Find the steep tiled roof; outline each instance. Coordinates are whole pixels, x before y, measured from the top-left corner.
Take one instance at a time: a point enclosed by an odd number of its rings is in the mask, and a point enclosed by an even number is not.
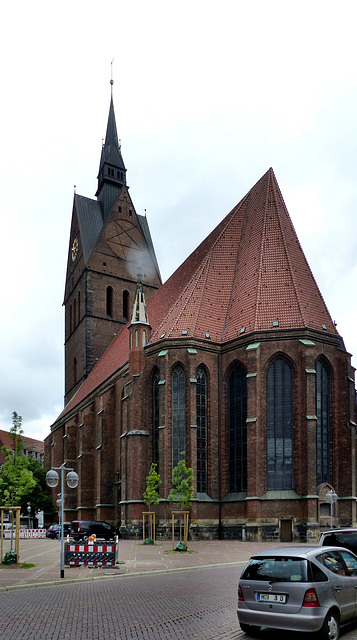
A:
[[[309,328],[337,335],[337,331],[303,253],[280,191],[273,170],[269,170],[248,193],[150,299],[147,303],[148,319],[153,329],[150,344],[156,343],[164,333],[166,338],[179,338],[184,330],[189,337],[204,338],[208,332],[212,341],[222,343],[238,337],[244,326],[245,334],[256,331]],[[128,332],[124,327],[67,407],[65,413],[94,389],[128,359]]]
[[[149,320],[154,329],[151,339],[152,343],[165,333],[165,337],[179,337],[184,329],[191,336],[204,338],[207,331],[214,341],[225,342],[238,336],[244,326],[245,333],[273,329],[273,322],[279,321],[279,329],[309,328],[321,330],[325,327],[329,333],[338,334],[301,248],[273,171],[269,170],[259,181],[152,298],[148,305]]]

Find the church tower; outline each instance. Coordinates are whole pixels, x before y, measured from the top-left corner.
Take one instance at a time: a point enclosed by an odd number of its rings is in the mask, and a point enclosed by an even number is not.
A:
[[[142,287],[147,300],[161,286],[161,277],[146,216],[136,214],[126,181],[126,171],[117,132],[112,91],[105,140],[101,152],[96,199],[92,199],[76,194],[74,196],[64,300],[65,312],[65,405],[71,399],[115,337],[130,319],[135,297],[138,271],[142,272]]]

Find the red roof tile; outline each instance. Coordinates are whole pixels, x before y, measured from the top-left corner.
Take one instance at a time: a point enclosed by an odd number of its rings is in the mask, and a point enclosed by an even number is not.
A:
[[[328,333],[338,334],[301,248],[273,171],[269,169],[266,173],[226,217],[184,262],[147,303],[149,322],[153,329],[150,342],[154,343],[165,333],[165,338],[176,338],[181,336],[184,329],[189,337],[205,338],[207,332],[213,342],[225,342],[238,337],[241,329],[245,326],[245,335],[249,332],[274,329],[273,322],[279,321],[278,329],[312,328],[321,331],[324,325]],[[67,407],[66,412],[92,391],[128,359],[128,333],[125,327],[113,342]]]

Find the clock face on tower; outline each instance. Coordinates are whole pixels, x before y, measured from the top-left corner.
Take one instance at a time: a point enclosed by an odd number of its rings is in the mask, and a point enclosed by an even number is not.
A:
[[[71,250],[71,256],[73,263],[78,255],[79,245],[78,237],[76,237],[73,242]]]
[[[139,230],[132,222],[127,220],[118,219],[113,221],[107,226],[106,237],[109,247],[119,258],[128,259],[129,255],[132,260],[136,252],[141,252],[142,250],[143,241],[142,236]]]

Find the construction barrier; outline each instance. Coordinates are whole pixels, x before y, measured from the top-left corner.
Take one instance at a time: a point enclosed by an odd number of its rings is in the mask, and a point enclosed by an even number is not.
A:
[[[46,538],[46,529],[20,529],[19,534],[19,539],[40,538]],[[11,539],[11,529],[3,529],[3,535],[4,539]],[[16,532],[15,526],[12,531],[12,536],[15,540]]]
[[[117,556],[118,544],[114,542],[113,543],[81,544],[77,544],[73,542],[66,542],[64,552],[64,561],[65,565],[74,566],[80,565],[101,566],[114,566],[117,560]]]

